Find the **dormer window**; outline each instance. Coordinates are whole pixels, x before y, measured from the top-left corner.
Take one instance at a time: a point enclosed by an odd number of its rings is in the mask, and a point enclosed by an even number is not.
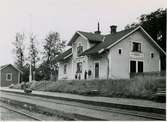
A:
[[[132,51],[135,52],[141,52],[141,43],[135,42],[131,43],[133,44]]]
[[[81,53],[82,55],[83,51],[83,47],[79,42],[79,46],[77,48],[77,56],[80,56]]]

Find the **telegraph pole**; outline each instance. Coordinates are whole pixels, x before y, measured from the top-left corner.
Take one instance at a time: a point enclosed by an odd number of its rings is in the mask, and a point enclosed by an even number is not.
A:
[[[31,61],[32,63],[32,57],[30,57],[30,62],[29,66],[30,64],[29,71],[29,82],[33,81],[32,80],[32,66]],[[31,38],[32,26],[32,15],[31,14],[29,15],[30,19],[30,31],[29,38],[31,42]]]

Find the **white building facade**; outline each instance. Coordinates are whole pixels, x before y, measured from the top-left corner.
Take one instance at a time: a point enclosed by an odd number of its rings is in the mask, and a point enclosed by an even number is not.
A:
[[[105,79],[130,79],[131,74],[135,73],[146,72],[155,72],[160,71],[160,55],[165,53],[151,37],[146,33],[144,29],[140,26],[136,28],[125,30],[117,32],[116,30],[116,26],[111,26],[111,33],[107,35],[101,35],[99,30],[94,33],[92,33],[77,31],[72,38],[68,44],[71,48],[56,58],[59,63],[59,67],[58,80],[72,80],[77,79],[75,80]]]

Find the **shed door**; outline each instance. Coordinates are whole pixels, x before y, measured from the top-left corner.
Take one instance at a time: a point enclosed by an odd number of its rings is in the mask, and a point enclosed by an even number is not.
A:
[[[99,63],[95,63],[95,78],[99,78]]]

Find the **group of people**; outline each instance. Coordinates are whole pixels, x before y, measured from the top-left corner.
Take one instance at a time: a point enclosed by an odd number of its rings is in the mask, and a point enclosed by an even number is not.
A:
[[[91,75],[91,70],[88,71],[88,73],[85,69],[84,76],[85,81],[88,77],[89,76]],[[80,73],[76,73],[75,75],[75,79],[76,79],[80,80],[81,78],[81,76],[82,72]]]

